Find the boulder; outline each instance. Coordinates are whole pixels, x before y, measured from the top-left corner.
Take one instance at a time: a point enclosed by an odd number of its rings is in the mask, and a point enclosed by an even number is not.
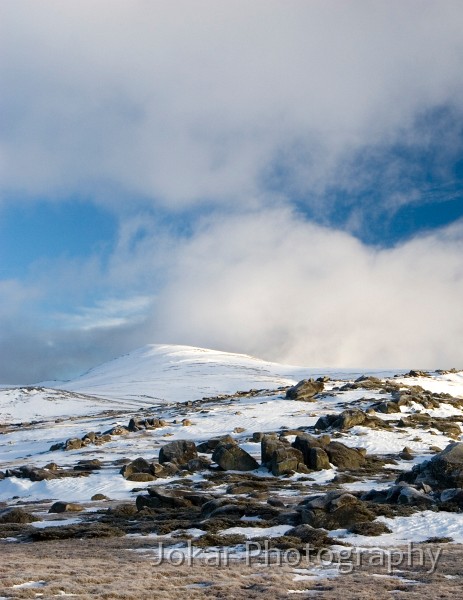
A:
[[[83,444],[82,445],[82,440],[78,438],[69,438],[64,444],[64,450],[68,451],[70,450],[74,450],[82,448]]]
[[[81,512],[81,511],[85,510],[84,506],[76,503],[72,503],[60,501],[56,501],[50,508],[48,512],[51,513],[77,512]]]
[[[256,460],[236,444],[221,444],[216,447],[212,456],[212,459],[224,470],[250,471],[258,468],[259,466]]]
[[[263,465],[269,465],[271,461],[273,453],[279,448],[285,447],[282,442],[278,439],[276,434],[267,434],[262,437],[261,442],[261,461]]]
[[[270,463],[270,467],[273,475],[278,476],[298,471],[301,464],[304,465],[303,453],[295,448],[282,445],[282,446],[274,450]]]
[[[197,451],[205,453],[212,453],[215,448],[220,444],[223,443],[236,444],[236,441],[231,435],[227,434],[226,435],[212,438],[202,443],[197,446]]]
[[[331,468],[329,457],[325,450],[322,448],[314,447],[310,449],[309,460],[308,464],[306,463],[309,468],[317,471]]]
[[[292,399],[300,401],[314,401],[316,395],[323,391],[324,387],[323,381],[315,381],[312,379],[306,379],[299,381],[296,385],[289,388],[286,393],[286,398]]]
[[[161,449],[159,455],[159,463],[163,464],[168,462],[172,462],[182,466],[187,464],[189,461],[198,457],[196,446],[194,442],[190,440],[176,440],[164,445]]]
[[[434,455],[431,459],[413,467],[411,471],[403,473],[398,478],[398,482],[405,482],[411,484],[426,484],[436,491],[440,491],[451,488],[458,488],[463,487],[463,443],[453,442],[447,446],[444,450],[439,453]]]
[[[125,478],[129,478],[131,476],[135,474],[146,473],[150,473],[150,469],[151,465],[148,461],[141,457],[140,457],[129,463],[125,465],[121,468],[120,472]]]
[[[329,462],[340,469],[357,469],[365,464],[365,456],[359,449],[351,448],[339,442],[331,441],[324,449],[329,458]]]

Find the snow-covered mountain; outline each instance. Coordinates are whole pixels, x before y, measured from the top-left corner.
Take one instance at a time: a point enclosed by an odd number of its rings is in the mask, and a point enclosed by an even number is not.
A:
[[[95,413],[110,409],[132,409],[155,405],[189,401],[252,389],[275,389],[293,384],[303,378],[327,375],[336,380],[353,380],[365,372],[361,370],[320,369],[280,364],[266,361],[247,355],[186,346],[153,344],[145,346],[94,368],[74,379],[66,382],[43,382],[35,386],[6,388],[0,389],[0,421],[26,421],[57,417],[76,416]],[[421,385],[442,389],[442,385],[446,384],[449,392],[456,394],[461,393],[461,376],[453,376],[459,380],[416,380]],[[391,371],[368,372],[379,377],[392,377],[395,373]]]

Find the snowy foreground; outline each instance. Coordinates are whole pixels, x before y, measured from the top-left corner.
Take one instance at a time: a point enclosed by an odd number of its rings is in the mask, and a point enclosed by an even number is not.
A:
[[[349,387],[363,372],[319,370],[270,363],[248,356],[180,346],[154,345],[145,347],[100,366],[69,382],[46,382],[36,386],[0,388],[0,471],[7,476],[0,480],[0,501],[5,507],[24,507],[40,520],[27,525],[28,531],[91,522],[119,503],[131,503],[149,487],[165,490],[206,490],[213,497],[250,498],[267,507],[269,490],[274,504],[293,508],[306,497],[336,490],[359,495],[361,491],[390,489],[396,478],[461,439],[463,372],[398,375],[391,372],[366,373],[382,380],[377,387],[359,383]],[[346,473],[332,464],[321,470],[274,475],[263,465],[249,472],[219,471],[210,454],[201,454],[211,464],[209,468],[165,474],[145,481],[122,477],[121,466],[139,457],[156,463],[161,447],[175,440],[188,440],[199,444],[220,436],[231,435],[244,451],[261,463],[261,434],[276,433],[292,444],[299,433],[321,434],[313,429],[320,416],[339,414],[349,408],[359,409],[386,423],[385,427],[358,425],[326,433],[341,443],[381,460],[381,468]],[[384,532],[374,536],[350,531],[348,527],[331,528],[328,532],[335,552],[340,542],[354,548],[387,548],[439,538],[448,538],[454,543],[463,543],[463,514],[457,510],[438,510],[430,503],[419,508],[379,515],[375,521],[386,526]],[[279,539],[293,529],[293,524],[265,519],[251,512],[213,532],[220,537],[239,536],[232,552],[239,557],[244,550],[243,541]],[[135,526],[128,535],[153,540],[153,549],[141,549],[154,557],[154,540],[162,539],[187,552],[207,534],[199,525],[186,531],[158,531],[155,522],[139,531]],[[79,463],[99,460],[99,467],[83,476],[44,478],[14,476],[15,470],[25,466],[72,471]],[[70,439],[81,439],[90,432],[102,433],[126,427],[131,419],[160,419],[156,427],[114,434],[66,451],[59,445]],[[325,377],[324,389],[309,402],[286,398],[286,390],[301,379]],[[397,412],[383,412],[373,407],[418,387],[432,394],[433,406],[411,401],[400,406]],[[80,511],[57,514],[47,512],[54,501],[80,503]],[[295,576],[297,580],[315,578],[313,570],[301,569]],[[229,491],[228,484],[245,484],[248,477],[249,490]],[[261,480],[267,486],[261,495],[251,493]],[[406,421],[419,415],[430,417],[425,423]],[[206,554],[219,549],[198,544]],[[22,538],[8,533],[11,543]],[[95,501],[96,493],[105,496]]]

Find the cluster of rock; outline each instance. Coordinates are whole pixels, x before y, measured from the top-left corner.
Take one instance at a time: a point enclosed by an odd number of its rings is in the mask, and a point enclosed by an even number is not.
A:
[[[213,463],[207,457],[199,456],[198,451],[211,454],[211,459],[223,471],[252,471],[259,468],[259,462],[241,447],[233,437],[227,435],[217,438],[213,438],[197,446],[192,440],[178,440],[165,444],[160,450],[158,462],[139,458],[124,465],[121,470],[121,474],[130,481],[149,481],[169,476],[181,470],[193,472],[211,468]],[[267,467],[275,476],[290,475],[296,472],[303,473],[328,469],[334,466],[341,470],[358,469],[365,465],[366,453],[363,449],[351,448],[337,441],[332,441],[328,435],[314,436],[300,431],[292,444],[283,436],[276,434],[253,434],[261,439],[261,465]]]
[[[26,465],[0,472],[0,479],[11,477],[15,477],[24,479],[28,479],[32,481],[39,481],[64,478],[87,476],[93,471],[101,469],[101,462],[96,458],[91,460],[81,460],[71,469],[62,469],[55,463],[50,463],[42,468]]]
[[[54,451],[63,450],[67,451],[80,449],[90,445],[94,445],[98,446],[111,441],[111,435],[120,435],[128,432],[126,429],[119,426],[105,433],[91,432],[87,433],[81,438],[70,438],[65,441],[54,444],[50,447],[50,451]]]
[[[388,380],[384,381],[379,378],[372,376],[368,376],[362,375],[353,382],[349,382],[343,385],[339,388],[334,388],[334,390],[347,391],[361,389],[374,390],[378,390],[384,393],[392,393],[400,389],[400,384]]]
[[[127,430],[131,432],[134,432],[142,430],[151,430],[161,428],[166,426],[168,424],[165,420],[153,417],[145,418],[140,418],[134,417],[130,419]]]
[[[338,414],[328,414],[320,417],[315,424],[314,429],[320,431],[325,431],[329,429],[342,431],[346,431],[358,425],[365,426],[372,428],[378,428],[389,429],[390,425],[370,412],[366,412],[360,409],[347,409]]]

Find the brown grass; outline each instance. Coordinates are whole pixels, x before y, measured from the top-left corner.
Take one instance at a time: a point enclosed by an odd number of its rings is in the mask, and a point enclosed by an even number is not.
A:
[[[0,542],[0,596],[14,599],[33,598],[48,599],[70,594],[78,600],[102,599],[115,600],[158,600],[205,599],[249,600],[266,597],[271,599],[315,597],[324,600],[367,600],[398,599],[423,600],[423,595],[432,598],[457,600],[461,598],[463,546],[442,545],[443,554],[435,574],[426,574],[426,568],[414,567],[410,569],[403,567],[396,577],[388,577],[385,569],[365,566],[333,579],[294,581],[294,569],[287,565],[270,567],[254,563],[247,567],[243,562],[231,562],[229,566],[212,566],[196,561],[190,566],[175,567],[167,563],[155,567],[150,554],[134,552],[137,548],[149,550],[154,542],[145,538],[112,538],[105,540],[68,540],[23,544]],[[13,585],[41,580],[46,583],[40,588],[12,588]],[[302,592],[295,595],[288,594],[288,589]],[[406,578],[419,583],[407,583]]]

